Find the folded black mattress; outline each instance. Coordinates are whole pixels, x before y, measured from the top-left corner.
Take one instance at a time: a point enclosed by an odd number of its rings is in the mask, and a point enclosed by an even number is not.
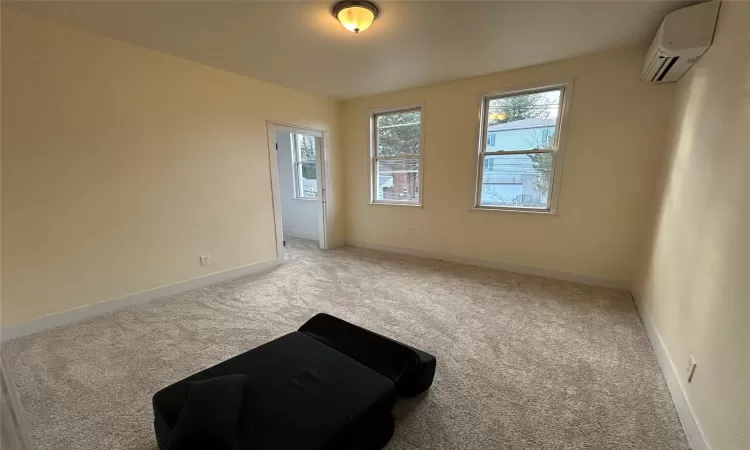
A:
[[[391,412],[396,396],[396,387],[393,380],[371,369],[303,332],[293,332],[184,379],[157,392],[153,398],[157,441],[162,450],[169,448],[170,440],[178,439],[176,426],[185,405],[189,389],[198,382],[236,374],[243,374],[237,421],[237,449],[323,449],[327,450],[360,449],[380,449],[393,435],[393,419]]]
[[[399,396],[412,397],[428,389],[432,384],[436,368],[436,358],[430,354],[325,313],[318,313],[299,328],[300,331],[387,377],[394,382]]]

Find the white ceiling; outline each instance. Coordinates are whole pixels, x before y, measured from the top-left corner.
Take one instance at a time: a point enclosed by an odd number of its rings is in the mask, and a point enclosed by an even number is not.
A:
[[[332,2],[298,2],[188,1],[142,2],[87,1],[19,2],[13,4],[29,12],[97,33],[280,85],[337,98],[349,98],[505,70],[552,61],[623,45],[650,41],[665,13],[694,2],[676,1],[527,1],[510,2],[376,2],[382,11],[370,29],[356,35],[344,29],[330,13]]]

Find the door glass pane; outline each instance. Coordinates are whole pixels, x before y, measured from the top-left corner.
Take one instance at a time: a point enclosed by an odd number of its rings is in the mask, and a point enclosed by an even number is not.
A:
[[[419,160],[415,158],[406,158],[397,160],[378,160],[376,170],[377,174],[376,200],[417,203],[419,198],[419,177],[418,168]]]
[[[482,175],[480,206],[490,206],[541,209],[547,209],[549,205],[549,190],[550,174],[552,169],[553,157],[551,153],[542,153],[502,155],[489,155],[485,156]]]
[[[527,150],[538,149],[549,149],[555,147],[556,124],[561,102],[562,88],[548,91],[505,96],[488,100],[486,152]]]

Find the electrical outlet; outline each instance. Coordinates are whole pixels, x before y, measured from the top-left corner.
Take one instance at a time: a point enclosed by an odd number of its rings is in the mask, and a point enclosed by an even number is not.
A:
[[[688,373],[687,380],[690,383],[692,379],[697,365],[692,355],[689,355],[689,359],[687,367],[687,375]]]
[[[210,255],[203,255],[201,256],[200,257],[200,262],[201,266],[206,266],[211,264]]]

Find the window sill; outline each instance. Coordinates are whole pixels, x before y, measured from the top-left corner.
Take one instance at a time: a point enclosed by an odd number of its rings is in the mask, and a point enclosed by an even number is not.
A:
[[[293,200],[297,200],[301,201],[312,202],[318,201],[318,198],[306,198],[294,197]]]
[[[372,202],[372,201],[367,204],[373,206],[388,206],[401,207],[416,208],[420,209],[424,207],[422,204],[406,203],[402,203],[380,202]]]
[[[559,214],[555,211],[547,210],[521,209],[517,209],[497,207],[472,207],[469,211],[499,212],[508,213],[516,213],[538,215],[556,216]]]

